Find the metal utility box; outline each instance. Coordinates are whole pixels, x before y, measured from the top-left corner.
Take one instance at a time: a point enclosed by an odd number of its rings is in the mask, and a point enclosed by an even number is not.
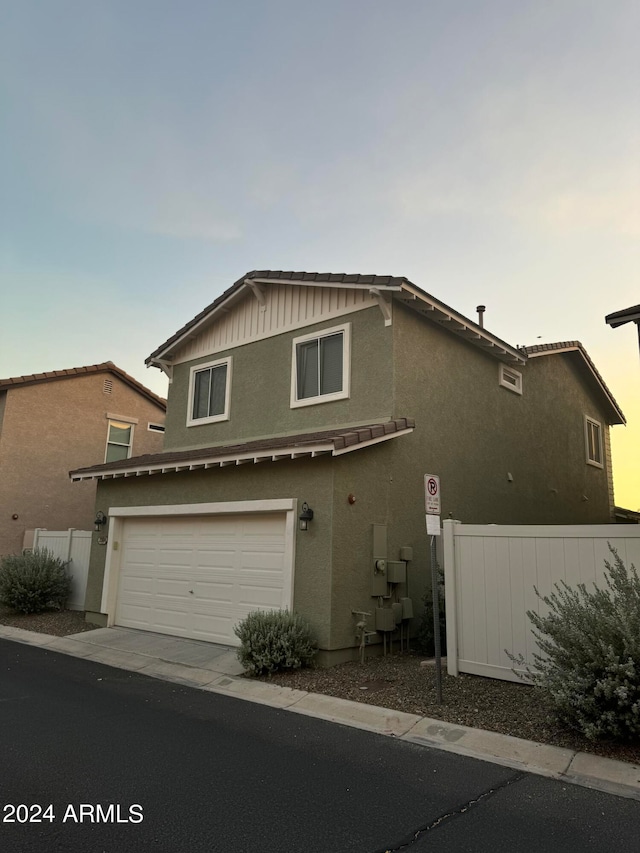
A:
[[[391,608],[381,607],[375,609],[375,627],[377,631],[384,631],[382,632],[394,631],[396,627],[394,613]]]
[[[394,615],[394,621],[397,626],[402,622],[403,616],[403,608],[401,602],[393,602],[392,605],[392,611]]]
[[[406,574],[407,564],[403,561],[387,561],[387,581],[390,583],[396,583],[401,584],[406,583]]]
[[[379,524],[372,524],[372,580],[371,595],[378,597],[386,597],[388,594],[388,581],[386,568],[387,548],[387,526]]]
[[[405,597],[400,599],[403,611],[402,619],[409,619],[413,618],[413,609],[412,598]]]

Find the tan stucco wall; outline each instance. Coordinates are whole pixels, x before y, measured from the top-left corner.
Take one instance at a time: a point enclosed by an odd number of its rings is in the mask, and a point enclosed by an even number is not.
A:
[[[162,450],[163,434],[147,431],[148,422],[163,423],[164,411],[112,374],[90,374],[57,381],[48,381],[28,386],[17,386],[7,391],[0,433],[0,555],[20,552],[25,530],[43,526],[51,530],[63,530],[68,528],[91,529],[94,516],[95,482],[71,483],[68,474],[71,469],[104,462],[107,435],[107,413],[140,419],[134,429],[133,455]],[[104,393],[104,377],[112,379],[112,393]]]
[[[165,449],[185,449],[284,434],[292,434],[341,425],[361,424],[390,418],[392,409],[392,366],[391,361],[392,329],[385,327],[380,310],[375,307],[289,333],[284,334],[175,366],[169,391],[165,440]],[[351,391],[349,399],[290,409],[292,342],[295,337],[325,328],[330,328],[345,322],[351,322]],[[194,365],[222,358],[233,355],[230,412],[229,421],[190,427],[186,426],[190,368]]]

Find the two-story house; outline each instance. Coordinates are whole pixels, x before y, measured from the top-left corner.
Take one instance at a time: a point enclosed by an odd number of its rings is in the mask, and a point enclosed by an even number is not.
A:
[[[96,485],[90,482],[75,485],[69,481],[68,473],[70,468],[126,459],[133,455],[161,451],[163,443],[166,402],[110,361],[100,364],[15,377],[0,380],[0,555],[19,553],[23,547],[31,545],[30,533],[35,527],[56,530],[93,529]]]
[[[402,277],[256,271],[247,274],[153,352],[147,361],[170,377],[164,452],[72,471],[73,481],[98,480],[96,509],[109,514],[108,543],[102,547],[94,538],[86,604],[89,620],[235,645],[234,625],[252,609],[290,607],[309,619],[319,642],[321,663],[337,662],[355,656],[357,611],[387,610],[395,603],[393,624],[379,612],[366,625],[390,631],[420,603],[428,578],[428,542],[425,525],[424,474],[441,476],[442,515],[477,523],[589,523],[613,521],[613,490],[608,425],[624,423],[623,415],[583,347],[577,342],[518,349],[495,336],[481,323],[466,318]]]

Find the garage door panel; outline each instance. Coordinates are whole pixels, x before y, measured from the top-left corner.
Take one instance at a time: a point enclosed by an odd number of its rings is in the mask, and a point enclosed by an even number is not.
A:
[[[123,580],[123,590],[129,593],[135,593],[139,592],[148,595],[153,593],[154,586],[154,582],[153,578],[147,577],[142,577],[135,575],[137,576],[129,576]]]
[[[155,582],[155,593],[159,596],[170,596],[178,598],[187,598],[190,594],[189,590],[190,588],[188,579],[178,579],[158,577]]]
[[[290,589],[286,587],[286,517],[284,513],[266,513],[192,518],[176,517],[126,519],[124,523],[122,552],[115,624],[231,645],[239,645],[232,628],[253,609],[279,609],[289,601]]]
[[[242,607],[251,609],[262,608],[279,609],[281,604],[282,592],[280,588],[267,589],[260,587],[243,586],[240,591],[238,602]]]
[[[219,551],[198,549],[194,554],[194,564],[196,568],[211,569],[221,568],[228,569],[232,569],[236,558],[236,550],[225,547],[225,550]]]

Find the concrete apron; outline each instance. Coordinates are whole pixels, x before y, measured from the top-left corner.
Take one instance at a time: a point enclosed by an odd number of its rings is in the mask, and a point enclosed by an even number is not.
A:
[[[64,637],[57,637],[0,625],[0,638],[42,647],[49,650],[84,658],[117,668],[278,708],[400,739],[419,745],[440,749],[629,798],[640,800],[640,766],[492,732],[456,725],[433,719],[244,678],[235,650],[228,647],[124,628],[104,628]]]

